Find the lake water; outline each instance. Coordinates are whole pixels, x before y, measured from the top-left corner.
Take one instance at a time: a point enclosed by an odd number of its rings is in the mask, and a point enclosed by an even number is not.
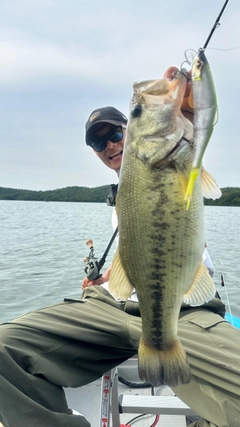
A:
[[[81,294],[81,282],[85,276],[83,258],[88,255],[89,250],[85,242],[88,238],[93,238],[95,253],[98,258],[102,256],[112,235],[111,220],[112,208],[102,203],[78,203],[7,201],[0,201],[0,222],[1,226],[0,249],[0,322],[9,320],[28,311],[61,301],[64,297],[79,298]],[[205,210],[206,230],[206,239],[209,251],[215,267],[215,282],[224,302],[230,301],[230,309],[233,315],[240,317],[240,207],[214,207],[206,206]],[[115,247],[113,243],[104,270],[110,264]],[[223,273],[225,286],[221,286],[221,273]]]

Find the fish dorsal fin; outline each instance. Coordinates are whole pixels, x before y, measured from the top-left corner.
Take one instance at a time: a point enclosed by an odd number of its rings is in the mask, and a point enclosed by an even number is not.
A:
[[[113,294],[116,299],[127,300],[131,295],[134,287],[129,280],[127,276],[124,268],[122,264],[121,258],[119,252],[119,246],[116,250],[113,260],[112,265],[112,267],[109,280],[109,291]]]
[[[212,277],[211,277],[207,268],[202,262],[198,269],[193,283],[189,290],[185,293],[184,298],[184,302],[192,306],[197,306],[207,302],[214,297],[216,291],[214,283]]]
[[[216,181],[206,169],[202,167],[201,174],[201,178],[202,192],[204,197],[207,198],[217,199],[221,197],[222,193]]]

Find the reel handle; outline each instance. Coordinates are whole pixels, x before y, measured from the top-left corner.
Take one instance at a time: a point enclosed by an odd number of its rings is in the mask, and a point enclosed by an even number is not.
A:
[[[87,246],[91,249],[93,246],[93,240],[91,239],[90,239],[86,240],[86,242]]]

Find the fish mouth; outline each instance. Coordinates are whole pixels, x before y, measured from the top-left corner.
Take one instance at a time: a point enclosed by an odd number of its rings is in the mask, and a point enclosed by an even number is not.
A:
[[[185,79],[186,81],[186,76],[179,70],[175,67],[169,67],[175,70],[172,72],[171,77],[168,74],[161,79],[149,80],[138,81],[134,82],[133,87],[134,93],[140,94],[144,97],[148,95],[155,96],[159,96],[166,95],[175,87],[179,84],[181,84],[181,81]]]

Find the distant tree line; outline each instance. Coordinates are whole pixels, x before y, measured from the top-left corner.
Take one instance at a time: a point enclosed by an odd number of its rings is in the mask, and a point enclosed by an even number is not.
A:
[[[222,194],[222,196],[218,199],[214,200],[210,199],[204,199],[204,203],[205,205],[218,206],[240,206],[240,188],[236,187],[228,187],[224,188],[221,188]]]
[[[106,185],[93,188],[73,186],[60,189],[43,191],[37,191],[20,189],[16,189],[0,187],[0,200],[14,200],[37,201],[81,202],[93,202],[104,203],[106,202],[108,193],[110,186]],[[222,189],[222,195],[218,200],[204,199],[204,204],[214,206],[240,206],[240,188],[236,187],[227,187]]]
[[[51,190],[43,191],[37,191],[20,189],[16,189],[6,188],[0,187],[0,200],[14,200],[37,201],[44,201],[48,202],[52,201],[67,202],[106,202],[108,193],[110,187],[107,185],[99,187],[93,188],[73,186],[60,189]]]

